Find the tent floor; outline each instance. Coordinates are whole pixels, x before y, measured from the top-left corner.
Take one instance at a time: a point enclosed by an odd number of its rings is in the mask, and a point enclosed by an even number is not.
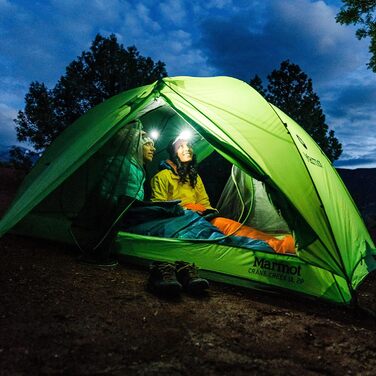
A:
[[[204,271],[211,272],[215,279],[219,279],[223,282],[255,288],[282,290],[286,290],[339,303],[350,303],[352,299],[345,280],[325,270],[306,263],[295,255],[289,255],[256,251],[249,249],[219,244],[205,240],[191,240],[162,238],[119,232],[116,242],[116,251],[119,255],[135,257],[139,259],[173,261],[181,260],[194,263]],[[63,217],[46,213],[30,213],[13,229],[16,233],[74,244],[70,229],[70,221]]]

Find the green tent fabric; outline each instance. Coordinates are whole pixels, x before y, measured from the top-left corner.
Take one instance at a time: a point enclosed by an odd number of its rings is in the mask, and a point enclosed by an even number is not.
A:
[[[165,78],[152,84],[122,93],[95,107],[65,130],[47,150],[22,185],[14,202],[0,223],[0,236],[14,227],[22,234],[27,226],[30,234],[49,234],[53,239],[70,242],[67,230],[70,224],[61,218],[55,221],[47,215],[34,215],[33,210],[50,196],[82,166],[89,161],[121,127],[138,118],[149,119],[151,123],[181,119],[194,129],[220,154],[243,171],[263,182],[274,204],[281,211],[295,238],[298,248],[297,255],[268,254],[196,240],[164,239],[120,232],[117,241],[117,253],[135,260],[171,260],[182,259],[196,263],[212,278],[263,289],[282,289],[343,303],[351,302],[361,281],[376,268],[375,247],[347,190],[330,162],[310,136],[288,116],[268,102],[246,83],[229,77],[196,78],[190,77]],[[164,118],[158,110],[158,103],[163,103],[173,115]]]

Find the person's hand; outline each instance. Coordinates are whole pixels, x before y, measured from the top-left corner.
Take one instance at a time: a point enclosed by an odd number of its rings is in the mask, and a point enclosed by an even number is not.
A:
[[[216,209],[206,209],[206,210],[202,212],[203,213],[199,215],[205,216],[211,214],[219,214],[218,210]]]
[[[204,205],[200,204],[190,203],[188,203],[184,205],[185,208],[196,212],[201,215],[206,209]]]

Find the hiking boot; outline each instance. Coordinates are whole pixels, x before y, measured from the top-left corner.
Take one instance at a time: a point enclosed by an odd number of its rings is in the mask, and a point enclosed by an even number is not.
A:
[[[182,288],[182,285],[177,281],[176,276],[176,272],[175,265],[170,263],[164,262],[156,262],[151,263],[150,269],[150,273],[148,283],[148,288],[152,291],[158,294],[171,297],[179,295]]]
[[[200,295],[204,293],[209,287],[209,282],[205,279],[199,277],[198,272],[198,268],[193,264],[181,261],[175,262],[177,279],[182,285],[185,291],[191,294],[196,295]]]

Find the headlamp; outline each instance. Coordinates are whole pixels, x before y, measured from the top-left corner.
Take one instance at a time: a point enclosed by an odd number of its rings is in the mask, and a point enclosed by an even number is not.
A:
[[[152,129],[149,133],[151,139],[152,138],[155,142],[159,137],[160,135],[158,130],[154,129],[153,131]]]

